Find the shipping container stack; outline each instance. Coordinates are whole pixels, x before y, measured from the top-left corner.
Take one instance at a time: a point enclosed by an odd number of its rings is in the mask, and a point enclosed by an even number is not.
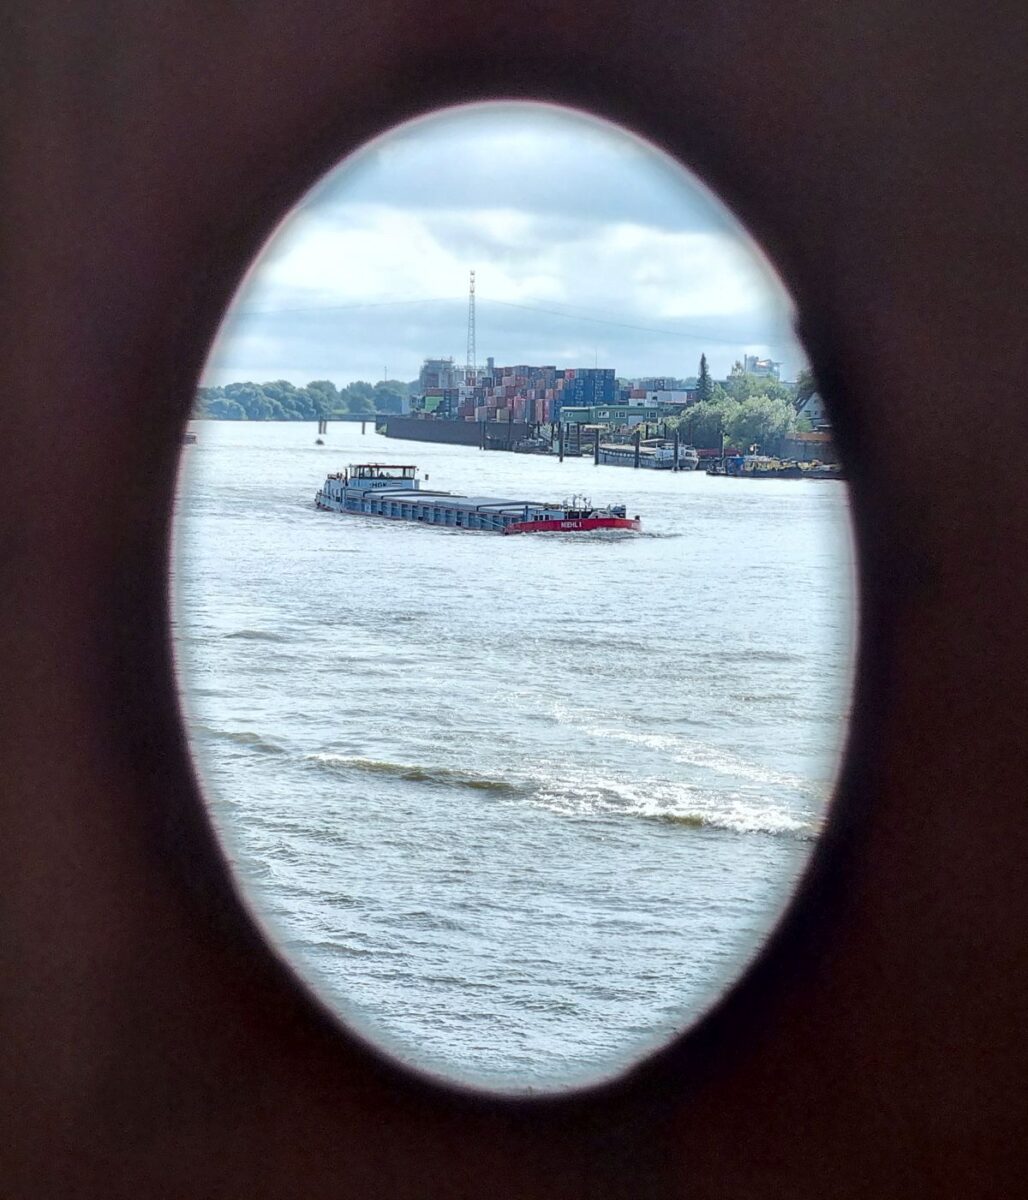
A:
[[[455,387],[445,388],[435,387],[426,389],[422,396],[412,398],[411,407],[411,412],[415,415],[419,413],[439,419],[456,419],[460,402],[460,390]]]
[[[460,414],[467,419],[479,421],[508,421],[529,423],[540,423],[549,419],[547,396],[552,393],[557,374],[556,368],[551,366],[538,367],[525,364],[503,367],[493,366],[490,374],[483,377],[475,391],[473,407]]]
[[[464,402],[463,370],[457,367],[452,357],[444,359],[425,359],[419,373],[418,392],[411,398],[410,407],[411,414],[429,418],[451,420],[459,418],[461,406]]]
[[[422,373],[423,395],[411,407],[435,418],[469,421],[509,421],[541,425],[559,421],[561,408],[614,404],[618,398],[615,370],[607,368],[571,368],[559,370],[554,366],[535,366],[524,364],[502,367],[490,363],[489,370],[473,380],[457,380],[452,360],[426,360]]]
[[[613,404],[617,397],[615,371],[611,368],[580,368],[563,372],[563,380],[555,403],[553,419],[558,421],[561,407],[589,407]]]

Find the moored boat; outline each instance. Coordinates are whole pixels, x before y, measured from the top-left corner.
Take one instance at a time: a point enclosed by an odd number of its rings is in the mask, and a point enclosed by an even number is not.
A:
[[[676,446],[672,440],[655,438],[640,441],[638,449],[638,466],[642,468],[674,470]],[[636,463],[636,447],[634,442],[620,443],[601,443],[598,452],[599,464],[635,467]],[[695,470],[699,462],[699,455],[691,445],[679,444],[677,448],[678,458],[677,470]]]
[[[708,471],[708,475],[716,473],[736,478],[793,480],[798,479],[827,479],[844,480],[845,476],[839,464],[826,464],[818,462],[798,462],[794,460],[782,460],[770,455],[727,455],[720,470]]]
[[[422,488],[415,465],[367,463],[348,466],[346,471],[330,474],[315,498],[316,507],[323,510],[421,523],[430,525],[507,534],[556,532],[563,533],[616,529],[637,531],[642,527],[639,516],[628,517],[624,504],[597,507],[581,496],[554,503],[464,495]]]
[[[510,448],[516,453],[541,454],[550,454],[552,450],[551,442],[547,438],[537,437],[529,437],[520,439]]]

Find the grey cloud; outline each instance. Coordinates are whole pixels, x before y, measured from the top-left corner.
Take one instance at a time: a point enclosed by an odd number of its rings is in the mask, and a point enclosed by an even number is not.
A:
[[[292,378],[298,383],[325,376],[344,383],[356,378],[380,378],[386,366],[391,377],[414,378],[424,356],[450,356],[463,360],[466,329],[466,305],[452,300],[415,306],[281,312],[235,318],[226,330],[206,374],[221,381],[243,377]],[[695,373],[701,351],[706,353],[715,374],[724,374],[747,347],[756,348],[770,343],[776,356],[785,357],[787,373],[795,371],[798,359],[789,344],[789,331],[770,323],[755,329],[751,320],[726,319],[665,322],[661,331],[602,324],[554,305],[549,312],[485,301],[477,307],[477,345],[480,364],[491,354],[500,364],[524,361],[567,366],[590,366],[594,363],[615,368],[620,375],[667,374],[683,376]],[[309,363],[298,375],[288,364]]]
[[[490,120],[500,128],[490,129],[486,118],[450,116],[422,124],[327,177],[309,201],[328,208],[355,202],[389,203],[399,208],[432,209],[510,208],[590,222],[629,221],[671,231],[724,230],[735,228],[728,211],[660,154],[615,132],[609,133],[575,117],[542,116],[536,113],[493,114]]]
[[[546,255],[548,248],[588,241],[596,236],[595,226],[568,216],[528,214],[525,228],[514,238],[494,234],[471,219],[471,210],[417,210],[431,235],[454,253],[470,262],[485,261],[519,264],[528,263]]]
[[[384,208],[419,216],[426,234],[457,259],[479,268],[478,341],[480,362],[492,353],[499,362],[548,362],[560,366],[591,365],[594,360],[625,375],[694,374],[700,353],[706,352],[714,373],[723,375],[744,350],[773,352],[791,376],[801,363],[782,305],[769,300],[759,311],[740,316],[675,320],[650,318],[642,282],[659,292],[666,262],[610,283],[590,243],[601,245],[606,227],[626,222],[674,233],[723,233],[736,228],[726,210],[649,148],[578,118],[539,108],[491,106],[426,121],[372,147],[357,160],[327,177],[301,205],[322,227],[373,231]],[[266,289],[256,280],[240,306],[272,310],[261,316],[238,311],[230,319],[207,372],[208,378],[331,378],[344,383],[358,377],[415,377],[423,357],[464,353],[466,309],[464,300],[320,307],[301,286]],[[504,265],[512,278],[545,277],[555,260],[568,283],[567,294],[594,310],[539,299],[535,308],[508,305],[489,288],[489,264]],[[522,215],[527,225],[515,238],[470,219],[474,212],[509,209]],[[269,249],[269,262],[288,253],[289,226]],[[398,294],[387,285],[377,295],[391,299]],[[296,222],[295,237],[304,238],[304,222]],[[602,309],[616,304],[622,316]]]

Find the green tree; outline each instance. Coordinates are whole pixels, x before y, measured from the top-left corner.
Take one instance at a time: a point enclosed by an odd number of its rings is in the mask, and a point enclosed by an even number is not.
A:
[[[216,400],[224,399],[225,394],[222,387],[198,387],[195,395],[192,415],[197,418],[212,417],[211,406]]]
[[[363,394],[348,395],[348,411],[353,414],[362,415],[371,415],[375,413],[376,409],[374,399]]]
[[[724,383],[724,389],[733,400],[743,402],[762,395],[792,403],[793,393],[789,387],[769,377],[749,374],[737,362]]]
[[[383,380],[376,384],[374,402],[376,411],[398,413],[403,412],[403,403],[409,393],[406,386],[402,381],[392,380]]]
[[[314,415],[322,417],[339,410],[341,405],[340,394],[335,384],[330,380],[315,380],[309,382],[306,388]]]
[[[713,398],[713,386],[705,354],[701,354],[699,369],[696,386],[697,394],[696,399],[698,403],[709,403]]]
[[[701,402],[689,407],[678,420],[679,435],[688,443],[700,449],[720,449],[723,435],[729,422],[738,406],[729,397],[724,397],[718,401]]]
[[[289,380],[278,380],[265,382],[259,385],[265,396],[274,401],[281,404],[286,400],[296,396],[300,390]]]
[[[248,419],[254,420],[285,419],[286,415],[280,403],[265,393],[263,386],[252,382],[228,384],[225,389],[226,395],[240,405],[244,410]]]
[[[376,390],[374,386],[366,381],[356,380],[340,390],[340,397],[341,411],[357,415],[368,415],[375,411]]]
[[[748,449],[750,445],[759,445],[763,453],[778,453],[782,439],[794,432],[796,425],[796,414],[791,402],[780,397],[759,395],[737,404],[732,412],[726,416],[724,431],[730,444],[743,449]]]
[[[247,414],[241,404],[230,398],[223,396],[214,398],[207,402],[207,414],[214,419],[247,420]]]

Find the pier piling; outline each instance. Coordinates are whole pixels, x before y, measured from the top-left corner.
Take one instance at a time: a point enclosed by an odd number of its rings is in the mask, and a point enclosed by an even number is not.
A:
[[[640,448],[641,432],[638,426],[633,436],[634,444],[634,460],[633,465],[637,470],[640,466],[640,461],[641,455]]]
[[[672,470],[676,473],[679,469],[679,454],[680,436],[677,427],[674,432],[673,443],[673,463]]]

